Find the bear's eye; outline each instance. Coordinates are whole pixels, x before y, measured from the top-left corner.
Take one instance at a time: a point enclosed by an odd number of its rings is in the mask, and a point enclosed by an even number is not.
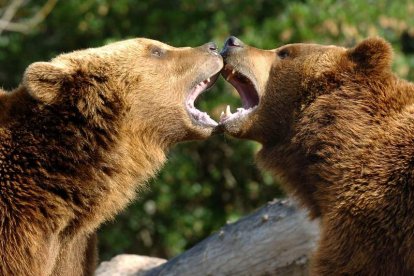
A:
[[[288,49],[283,49],[279,51],[278,50],[277,54],[280,59],[284,59],[288,57],[289,57],[290,54]]]
[[[158,47],[152,47],[151,50],[151,54],[156,57],[162,57],[164,55],[165,51],[162,49]]]

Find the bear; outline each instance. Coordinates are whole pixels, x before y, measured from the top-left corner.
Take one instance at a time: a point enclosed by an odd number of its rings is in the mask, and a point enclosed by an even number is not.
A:
[[[13,91],[0,91],[0,275],[93,275],[96,263],[95,231],[102,222],[112,218],[130,202],[150,177],[154,176],[166,160],[167,151],[177,142],[205,139],[211,135],[217,122],[193,105],[197,97],[211,87],[220,74],[223,62],[215,44],[211,42],[198,47],[173,47],[158,41],[145,38],[133,38],[99,47],[81,50],[59,55],[48,62],[34,62],[25,70],[21,84]]]
[[[310,275],[414,275],[414,221],[412,217],[414,203],[414,84],[397,77],[392,71],[393,50],[389,43],[380,37],[367,38],[351,48],[306,43],[288,44],[272,50],[265,50],[252,47],[235,37],[229,37],[221,53],[224,60],[223,76],[240,94],[242,106],[232,113],[229,107],[222,115],[218,128],[234,137],[253,140],[262,144],[257,156],[257,163],[260,168],[280,177],[287,193],[297,198],[300,204],[308,209],[311,218],[319,218],[321,235],[317,248],[311,256]]]

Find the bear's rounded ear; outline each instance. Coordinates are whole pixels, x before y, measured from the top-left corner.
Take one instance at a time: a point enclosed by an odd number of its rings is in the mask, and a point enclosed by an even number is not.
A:
[[[56,98],[59,93],[60,87],[66,75],[65,68],[56,64],[49,62],[35,62],[29,66],[26,70],[24,74],[23,81],[23,85],[27,88],[29,93],[35,98],[45,103],[49,104],[53,102]]]
[[[388,42],[381,38],[376,37],[366,39],[347,51],[348,57],[351,61],[355,63],[357,69],[364,71],[371,72],[380,72],[386,70],[390,70],[392,61],[392,47]]]

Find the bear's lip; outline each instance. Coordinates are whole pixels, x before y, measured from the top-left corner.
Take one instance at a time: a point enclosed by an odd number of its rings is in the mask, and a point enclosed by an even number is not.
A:
[[[214,120],[205,112],[203,112],[196,108],[194,104],[197,98],[204,92],[205,92],[211,88],[218,78],[220,72],[216,72],[216,73],[196,84],[189,92],[185,101],[185,105],[187,110],[190,115],[191,119],[197,124],[206,127],[214,127],[219,124]]]
[[[220,120],[220,124],[233,120],[242,116],[246,116],[256,110],[259,103],[259,96],[257,87],[255,79],[248,74],[241,70],[236,69],[235,67],[230,64],[225,64],[223,68],[222,73],[223,77],[234,87],[241,97],[242,107],[237,109],[236,113],[231,113],[230,107],[231,106],[227,105],[226,110],[221,113]]]

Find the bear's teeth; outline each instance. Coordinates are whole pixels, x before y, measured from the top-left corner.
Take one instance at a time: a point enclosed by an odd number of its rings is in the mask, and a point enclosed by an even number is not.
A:
[[[210,78],[207,79],[202,82],[203,84],[207,84],[212,80]],[[201,83],[200,84],[201,86]]]
[[[231,73],[226,77],[226,81],[228,81],[233,77],[236,72],[236,71],[234,68]]]
[[[225,115],[224,111],[222,111],[220,116],[220,120],[224,118],[225,116]]]
[[[231,110],[229,105],[227,105],[226,110],[226,114],[224,115],[228,116],[231,116],[232,115]]]

